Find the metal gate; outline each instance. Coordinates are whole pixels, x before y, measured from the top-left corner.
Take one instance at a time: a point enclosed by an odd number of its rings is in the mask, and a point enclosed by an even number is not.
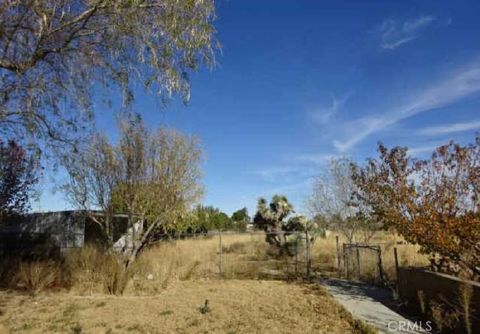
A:
[[[381,249],[379,245],[364,244],[358,243],[344,243],[342,248],[343,258],[343,273],[346,279],[351,279],[379,284],[384,283],[384,276],[382,264]]]

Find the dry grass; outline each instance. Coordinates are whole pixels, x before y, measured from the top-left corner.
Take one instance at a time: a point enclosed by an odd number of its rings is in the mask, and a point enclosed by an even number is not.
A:
[[[73,250],[65,257],[65,266],[69,272],[70,276],[70,288],[80,294],[88,294],[104,292],[109,294],[120,295],[124,292],[132,276],[132,272],[125,272],[124,267],[124,263],[116,255],[91,246],[87,246],[80,249]]]
[[[4,313],[0,318],[0,332],[27,333],[204,333],[364,333],[365,329],[351,318],[349,314],[327,295],[323,289],[315,285],[291,284],[279,281],[223,280],[201,280],[193,281],[175,281],[157,297],[124,296],[120,297],[111,297],[103,295],[94,297],[79,297],[68,294],[60,294],[39,296],[34,299],[16,294],[0,293],[0,304],[4,305]],[[199,310],[207,298],[209,302],[209,311],[202,314]]]
[[[61,268],[54,262],[43,262],[36,261],[32,262],[24,262],[20,263],[17,273],[14,278],[18,288],[24,289],[34,295],[44,290],[53,286],[59,279]]]
[[[284,272],[278,270],[283,268],[282,260],[271,256],[269,246],[265,243],[263,235],[227,235],[222,235],[222,256],[220,257],[219,237],[180,240],[169,242],[162,242],[144,252],[135,265],[133,281],[133,293],[138,294],[147,294],[158,293],[175,281],[202,279],[216,279],[221,277],[228,279],[258,279],[268,277],[276,270],[280,276]]]
[[[380,245],[382,253],[382,265],[386,280],[396,280],[396,276],[394,254],[394,248],[397,248],[398,258],[400,266],[406,266],[423,267],[429,265],[428,256],[418,253],[419,246],[406,243],[399,235],[383,232],[377,234],[370,243]],[[333,234],[326,238],[320,238],[316,240],[312,250],[313,264],[317,272],[326,275],[337,275],[337,256],[335,235]],[[360,254],[362,275],[367,279],[372,279],[378,275],[376,264],[377,260],[373,252],[364,251]],[[347,242],[344,238],[340,237],[339,240],[340,249],[342,249],[342,244]],[[342,267],[343,265],[343,257],[342,259]]]
[[[475,310],[472,307],[473,286],[466,284],[461,284],[458,290],[456,298],[448,298],[441,294],[426,296],[423,291],[418,291],[418,297],[420,304],[421,313],[424,318],[433,320],[435,326],[439,333],[457,333],[464,332],[468,334],[473,333],[472,318]]]
[[[121,282],[116,279],[117,268],[110,255],[93,248],[87,248],[70,254],[65,261],[65,268],[69,268],[69,287],[64,292],[48,295],[43,293],[33,299],[12,292],[0,294],[0,332],[39,333],[49,332],[74,333],[284,333],[365,333],[371,330],[355,320],[320,288],[314,291],[304,285],[268,280],[272,278],[295,278],[305,273],[305,260],[301,251],[298,257],[278,257],[275,251],[265,241],[264,234],[226,234],[222,236],[221,263],[219,237],[180,240],[168,242],[163,241],[142,253],[129,274],[130,279]],[[337,266],[335,236],[316,240],[312,251],[314,268],[317,273],[336,275]],[[394,275],[393,247],[397,245],[398,237],[384,235],[373,242],[382,243],[383,263],[390,278]],[[409,245],[398,245],[401,265],[425,264],[426,258],[416,253],[417,247]],[[125,292],[120,297],[106,295],[117,287]],[[198,311],[209,299],[209,312]]]
[[[128,282],[118,275],[117,267],[111,257],[107,255],[102,251],[89,247],[73,252],[67,256],[67,263],[72,273],[72,280],[71,291],[81,295],[99,294],[105,292],[116,294],[111,288],[119,284],[119,291],[127,295],[154,295],[161,292],[174,282],[188,280],[225,278],[230,279],[257,279],[270,277],[274,274],[283,278],[288,270],[285,266],[284,259],[275,258],[268,254],[272,252],[265,242],[263,235],[233,235],[224,234],[222,238],[222,254],[220,262],[220,247],[218,237],[211,237],[159,242],[154,246],[143,252],[127,276]]]
[[[71,291],[81,295],[88,295],[105,293],[135,295],[154,295],[161,292],[174,282],[186,280],[223,278],[230,279],[294,279],[302,276],[305,272],[305,259],[304,250],[300,250],[298,257],[279,257],[276,251],[266,243],[263,233],[256,234],[222,234],[222,254],[220,258],[220,245],[218,236],[160,242],[143,253],[128,274],[124,276],[122,267],[112,255],[92,247],[87,247],[70,253],[61,267],[61,272],[52,269],[52,264],[46,261],[42,270],[42,263],[20,265],[20,269],[14,277],[16,286],[21,286],[35,294],[52,285],[53,276],[62,276],[62,280]],[[396,245],[401,239],[394,235],[380,234],[374,242],[382,245],[382,260],[387,279],[395,279],[393,248],[397,246],[400,265],[427,265],[427,257],[419,254],[416,246],[406,244]],[[318,275],[337,275],[337,256],[335,235],[325,238],[318,238],[313,246],[312,252],[313,268]],[[362,275],[368,279],[377,277],[376,258],[366,253],[361,255]],[[344,242],[340,238],[340,245]]]

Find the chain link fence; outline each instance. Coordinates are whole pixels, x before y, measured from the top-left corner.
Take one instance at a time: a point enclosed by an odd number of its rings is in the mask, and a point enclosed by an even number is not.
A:
[[[179,234],[173,237],[167,235],[161,236],[161,240],[155,241],[149,248],[148,252],[155,253],[161,252],[167,256],[175,257],[186,266],[192,269],[186,269],[187,272],[195,270],[202,277],[212,277],[242,279],[290,279],[310,276],[312,272],[311,249],[311,240],[305,233],[295,232],[286,234],[282,233],[268,233],[261,231],[239,232],[228,232],[212,231],[205,234]],[[278,240],[278,243],[270,244],[267,240]],[[168,263],[163,265],[168,268]]]
[[[425,262],[424,258],[418,255],[412,245],[343,243],[339,237],[334,235],[324,238],[318,237],[314,239],[305,232],[277,233],[267,233],[263,231],[231,232],[210,231],[205,233],[160,234],[155,241],[145,251],[165,272],[174,267],[181,268],[179,276],[194,276],[208,278],[271,279],[313,278],[321,276],[336,277],[379,284],[396,280],[396,267]],[[0,255],[27,255],[27,257],[35,257],[44,254],[57,258],[73,249],[79,249],[84,246],[83,242],[77,242],[84,236],[76,234],[73,239],[45,233],[0,233]],[[394,251],[399,253],[394,262]]]

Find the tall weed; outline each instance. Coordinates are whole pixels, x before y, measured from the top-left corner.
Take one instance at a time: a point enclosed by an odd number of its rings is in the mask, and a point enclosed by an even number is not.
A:
[[[59,282],[61,270],[60,266],[56,263],[52,261],[45,262],[37,261],[31,262],[23,262],[19,264],[18,271],[15,276],[15,282],[17,286],[33,295],[52,287]]]

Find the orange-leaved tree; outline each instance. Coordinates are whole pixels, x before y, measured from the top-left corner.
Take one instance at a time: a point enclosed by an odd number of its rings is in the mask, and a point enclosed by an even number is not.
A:
[[[352,163],[352,177],[358,189],[355,194],[355,199],[361,202],[367,210],[366,214],[382,219],[386,227],[394,227],[407,241],[421,245],[422,253],[430,254],[432,267],[437,270],[457,274],[473,279],[480,279],[480,136],[476,136],[475,143],[463,146],[452,141],[436,149],[429,160],[415,159],[409,156],[407,148],[401,147],[387,148],[380,143],[378,147],[379,157],[375,159],[369,159],[363,167]]]

